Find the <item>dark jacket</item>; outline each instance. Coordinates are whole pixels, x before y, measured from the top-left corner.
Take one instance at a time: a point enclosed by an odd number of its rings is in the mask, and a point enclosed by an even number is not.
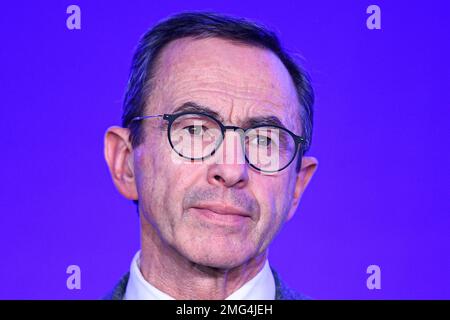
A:
[[[291,289],[282,281],[277,273],[274,269],[271,269],[274,277],[276,290],[275,300],[309,300],[310,298]],[[126,273],[121,279],[111,292],[102,299],[109,300],[123,300],[129,277],[129,273]]]

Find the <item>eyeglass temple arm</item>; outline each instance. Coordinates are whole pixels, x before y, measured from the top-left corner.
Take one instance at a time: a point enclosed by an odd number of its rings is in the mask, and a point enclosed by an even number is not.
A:
[[[162,117],[165,115],[160,114],[159,115],[155,115],[143,116],[136,117],[132,119],[131,118],[131,122],[136,121],[138,121],[150,118]]]

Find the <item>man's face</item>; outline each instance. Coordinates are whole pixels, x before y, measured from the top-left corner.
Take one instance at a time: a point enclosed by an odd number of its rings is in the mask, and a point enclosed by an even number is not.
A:
[[[235,267],[264,252],[275,235],[286,220],[291,209],[298,176],[295,170],[296,160],[287,168],[276,174],[269,175],[256,171],[240,160],[243,156],[236,133],[227,130],[224,141],[215,155],[204,161],[190,161],[175,154],[168,142],[166,121],[160,118],[142,121],[144,142],[134,150],[133,163],[142,221],[142,232],[150,232],[159,236],[163,242],[191,261],[202,265],[221,268]],[[152,86],[152,91],[144,115],[169,114],[187,102],[207,107],[221,116],[224,124],[240,126],[250,118],[264,116],[277,116],[284,126],[298,135],[302,134],[301,130],[298,99],[291,78],[279,59],[269,51],[216,38],[196,40],[184,37],[171,43],[161,53]],[[224,151],[233,150],[235,161],[223,161]]]

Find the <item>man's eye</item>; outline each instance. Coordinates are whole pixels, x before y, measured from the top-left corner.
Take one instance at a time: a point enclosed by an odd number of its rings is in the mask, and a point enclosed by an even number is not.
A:
[[[257,146],[262,147],[267,147],[271,145],[272,141],[273,140],[266,136],[264,136],[258,135],[260,136],[256,136],[254,140],[253,138],[253,142],[257,144]]]
[[[188,131],[189,134],[194,135],[203,135],[207,129],[207,128],[203,126],[199,126],[191,125],[190,126],[186,126],[184,129]]]

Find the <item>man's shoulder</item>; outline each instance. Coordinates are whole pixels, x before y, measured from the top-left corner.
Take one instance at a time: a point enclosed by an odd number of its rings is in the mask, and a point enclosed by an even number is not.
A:
[[[129,273],[129,272],[125,274],[115,286],[111,292],[110,292],[101,299],[106,300],[123,300],[126,290],[130,274]]]
[[[274,277],[276,290],[275,300],[310,300],[311,298],[292,289],[286,285],[275,270],[271,268],[272,273]],[[113,290],[103,297],[104,300],[123,300],[126,290],[127,285],[129,278],[129,272],[123,276],[113,289]]]
[[[294,290],[288,286],[286,284],[281,278],[277,272],[272,267],[271,270],[274,277],[276,290],[275,300],[311,300],[311,297],[308,296],[298,292]]]

